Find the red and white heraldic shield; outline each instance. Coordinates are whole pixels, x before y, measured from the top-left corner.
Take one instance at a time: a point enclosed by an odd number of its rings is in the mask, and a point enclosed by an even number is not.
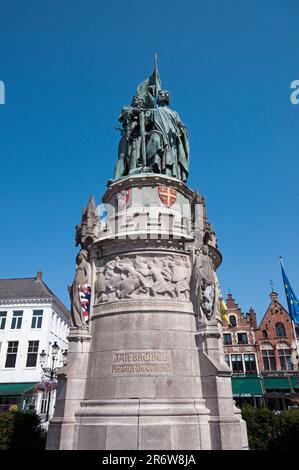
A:
[[[160,198],[164,205],[169,208],[170,207],[176,202],[177,196],[177,192],[174,188],[166,186],[159,186],[158,189]]]

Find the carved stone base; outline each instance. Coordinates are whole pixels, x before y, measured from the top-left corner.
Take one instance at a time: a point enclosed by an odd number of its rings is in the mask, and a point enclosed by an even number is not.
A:
[[[221,335],[221,326],[215,316],[215,310],[211,310],[211,319],[197,317],[197,305],[201,305],[203,271],[207,287],[214,282],[214,270],[221,261],[212,229],[207,227],[204,200],[197,197],[199,207],[195,208],[195,195],[186,185],[170,178],[143,175],[125,178],[110,185],[104,197],[104,202],[109,204],[106,222],[101,223],[98,238],[89,245],[89,256],[92,272],[92,308],[89,328],[70,329],[67,376],[61,376],[55,415],[50,425],[47,447],[53,449],[239,449],[247,447],[245,426],[232,398],[230,371],[225,363]],[[205,255],[200,257],[198,252],[208,228],[213,250],[205,249]],[[172,187],[173,204],[169,208],[167,200],[161,196],[161,185],[164,192],[167,185]],[[126,196],[121,202],[127,207],[120,209],[118,201],[122,190]],[[140,234],[147,236],[142,241]]]
[[[207,449],[211,447],[209,427],[209,413],[202,400],[180,399],[174,400],[125,399],[121,400],[93,401],[86,401],[82,403],[80,412],[76,414],[77,422],[74,438],[74,447],[79,450],[96,449],[122,450],[173,449]]]

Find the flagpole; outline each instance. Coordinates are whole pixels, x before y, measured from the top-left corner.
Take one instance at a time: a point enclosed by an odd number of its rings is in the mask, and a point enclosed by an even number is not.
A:
[[[293,320],[291,320],[293,329],[293,331],[295,339],[297,352],[296,356],[297,360],[297,365],[299,368],[299,353],[298,340],[297,338],[295,326]]]
[[[296,355],[297,361],[297,365],[299,368],[299,349],[297,336],[294,322],[290,314],[289,314],[291,318],[291,322],[293,330],[293,332],[295,340],[297,353]],[[284,268],[283,261],[283,260],[282,256],[278,257],[280,258],[281,267]]]

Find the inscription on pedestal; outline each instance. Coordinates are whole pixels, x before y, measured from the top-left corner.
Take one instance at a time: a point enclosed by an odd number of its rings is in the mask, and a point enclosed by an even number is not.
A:
[[[124,375],[128,374],[133,375],[154,375],[167,374],[171,372],[171,359],[169,351],[133,351],[129,352],[118,352],[113,354],[112,375]]]

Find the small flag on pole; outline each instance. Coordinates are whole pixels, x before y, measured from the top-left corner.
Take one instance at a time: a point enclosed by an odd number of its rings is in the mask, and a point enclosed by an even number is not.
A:
[[[299,302],[292,288],[291,287],[283,267],[282,258],[280,258],[282,275],[285,291],[288,307],[289,314],[293,322],[299,324]]]
[[[83,286],[79,288],[80,303],[81,303],[82,314],[86,324],[89,322],[90,308],[91,290],[91,286],[84,284]]]
[[[229,324],[229,319],[227,313],[227,306],[223,298],[219,283],[216,273],[215,274],[215,281],[218,298],[220,311],[221,316],[222,320]]]

